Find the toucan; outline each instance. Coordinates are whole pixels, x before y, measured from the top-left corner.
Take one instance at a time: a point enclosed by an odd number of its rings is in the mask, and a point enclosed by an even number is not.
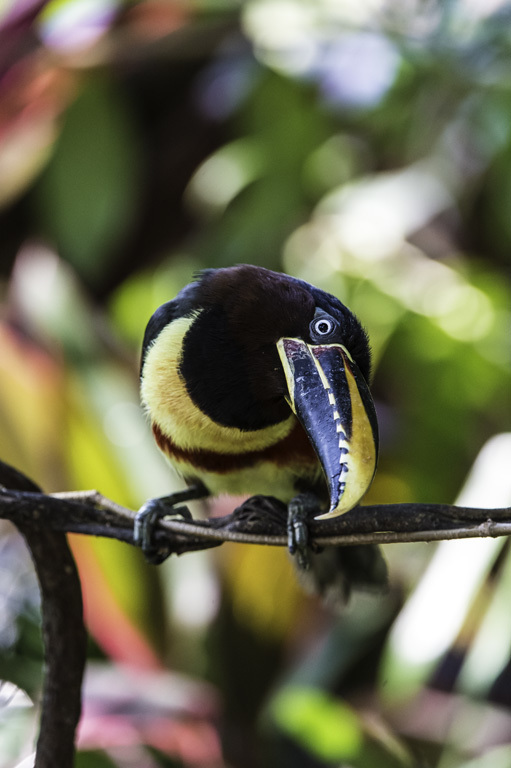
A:
[[[141,396],[158,448],[184,479],[188,488],[161,500],[150,500],[137,514],[134,540],[141,545],[150,561],[159,562],[166,555],[151,542],[156,518],[174,513],[175,505],[187,500],[222,494],[272,496],[289,506],[288,528],[291,553],[297,553],[300,570],[312,570],[315,590],[324,593],[337,579],[346,593],[350,581],[363,585],[384,581],[382,558],[374,547],[327,547],[322,554],[308,548],[307,519],[330,519],[356,507],[371,484],[376,468],[378,452],[378,426],[369,384],[371,358],[367,335],[358,319],[340,300],[302,280],[257,266],[244,265],[204,270],[173,299],[159,307],[150,319],[143,338],[141,368]]]

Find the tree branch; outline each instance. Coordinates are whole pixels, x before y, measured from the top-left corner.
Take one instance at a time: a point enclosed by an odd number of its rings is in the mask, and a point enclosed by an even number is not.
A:
[[[81,588],[75,564],[64,533],[52,529],[46,520],[38,521],[34,510],[32,514],[5,516],[15,523],[28,545],[38,578],[41,596],[42,630],[45,655],[45,675],[42,700],[40,731],[37,744],[34,768],[72,768],[75,754],[75,733],[81,710],[81,686],[86,657],[86,634],[83,622]],[[34,499],[45,496],[30,479],[0,461],[0,484],[10,490],[3,493],[25,494]]]
[[[484,509],[437,504],[398,504],[361,506],[341,516],[327,521],[310,521],[311,540],[319,546],[330,545],[342,546],[379,543],[423,541],[510,535],[511,531],[511,508]],[[94,491],[46,495],[40,492],[3,489],[0,493],[0,517],[12,520],[17,525],[42,527],[61,532],[71,532],[113,538],[133,544],[133,525],[135,513]],[[181,519],[167,519],[160,521],[156,535],[157,541],[168,544],[172,552],[179,554],[218,545],[226,541],[281,546],[287,545],[286,521],[287,515],[286,505],[271,497],[253,496],[227,516],[189,522]]]

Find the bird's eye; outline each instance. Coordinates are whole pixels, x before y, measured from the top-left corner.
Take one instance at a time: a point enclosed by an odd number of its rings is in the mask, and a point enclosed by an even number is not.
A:
[[[324,341],[334,333],[337,328],[337,323],[330,316],[325,313],[321,313],[317,311],[315,316],[309,327],[311,337],[313,341]]]
[[[321,336],[329,334],[333,329],[333,324],[331,321],[323,319],[315,322],[314,325],[314,330],[316,334]]]

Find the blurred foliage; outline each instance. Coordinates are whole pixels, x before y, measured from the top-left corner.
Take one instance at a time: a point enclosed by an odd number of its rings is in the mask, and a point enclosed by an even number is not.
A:
[[[381,431],[381,466],[366,502],[437,501],[492,507],[510,504],[511,360],[510,337],[511,170],[510,3],[505,1],[259,0],[182,3],[178,0],[8,0],[0,5],[0,455],[50,491],[94,487],[132,508],[178,485],[157,454],[137,402],[138,353],[145,324],[155,307],[172,297],[200,268],[249,262],[287,271],[335,293],[361,317],[372,339],[375,395]],[[413,766],[429,768],[503,768],[511,762],[511,628],[507,606],[511,568],[508,547],[503,540],[387,547],[391,581],[388,595],[357,595],[338,617],[301,593],[284,553],[242,546],[189,555],[154,569],[124,544],[70,537],[83,581],[91,653],[77,766],[280,766]],[[36,728],[36,699],[41,676],[37,587],[24,546],[9,526],[1,526],[0,677],[0,767],[9,768],[31,753]],[[222,499],[214,507],[217,514],[229,512],[233,501]]]
[[[412,764],[410,756],[384,732],[371,733],[371,727],[365,728],[361,720],[347,704],[315,689],[289,687],[281,690],[274,698],[271,704],[273,724],[325,764],[349,764],[355,766],[377,765],[383,768],[402,768]]]

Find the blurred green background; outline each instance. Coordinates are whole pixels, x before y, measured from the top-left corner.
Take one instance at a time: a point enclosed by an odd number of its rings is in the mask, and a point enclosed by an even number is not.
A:
[[[383,443],[378,474],[365,502],[445,502],[492,507],[511,504],[511,287],[511,2],[479,0],[194,0],[1,0],[0,19],[0,456],[51,491],[95,488],[131,508],[180,486],[158,454],[138,404],[138,359],[144,326],[157,305],[173,297],[199,268],[247,262],[285,271],[333,292],[357,313],[369,332],[374,352],[374,391]],[[158,568],[147,566],[139,552],[122,544],[74,536],[71,544],[82,576],[90,649],[77,767],[316,768],[509,768],[511,764],[511,560],[505,539],[388,546],[389,594],[355,595],[344,612],[335,615],[300,591],[285,552],[239,545],[175,558]],[[37,586],[23,543],[10,525],[0,525],[0,768],[14,768],[33,751],[41,673]],[[230,512],[232,500],[220,499],[215,512]]]

